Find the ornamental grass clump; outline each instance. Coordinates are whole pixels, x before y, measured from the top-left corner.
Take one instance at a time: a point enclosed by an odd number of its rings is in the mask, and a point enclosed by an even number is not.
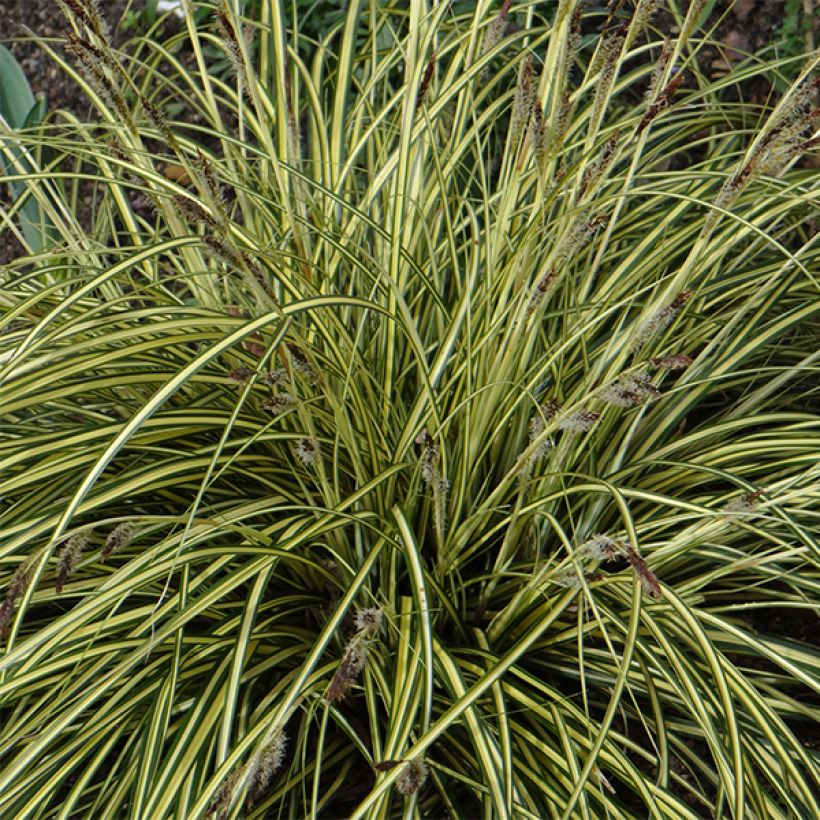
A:
[[[42,124],[16,131],[0,120],[0,155],[18,198],[0,200],[0,232],[23,249],[3,270],[0,299],[0,817],[515,817],[810,817],[816,812],[818,695],[817,602],[818,300],[816,59],[757,54],[716,80],[702,70],[711,35],[697,28],[705,4],[619,3],[606,12],[578,2],[352,3],[319,40],[303,34],[302,3],[183,3],[182,27],[158,27],[115,50],[96,3],[64,0],[69,39],[40,44],[89,97],[90,122],[53,110]],[[21,217],[32,200],[50,225],[48,245],[28,246]],[[211,71],[214,53],[231,56],[233,73]]]

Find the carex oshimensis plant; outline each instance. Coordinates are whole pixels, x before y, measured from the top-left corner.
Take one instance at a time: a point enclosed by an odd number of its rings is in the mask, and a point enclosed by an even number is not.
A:
[[[0,229],[25,249],[2,273],[0,599],[0,815],[11,817],[634,817],[810,817],[816,808],[818,689],[816,641],[818,449],[816,399],[818,298],[817,55],[805,57],[795,84],[780,96],[737,97],[777,76],[786,63],[760,55],[714,81],[701,71],[703,4],[620,3],[604,14],[580,3],[481,2],[460,17],[445,3],[350,2],[345,20],[318,42],[302,37],[290,3],[258,2],[244,18],[233,2],[185,3],[182,29],[156,29],[118,49],[93,0],[63,0],[67,37],[41,44],[86,93],[93,113],[87,122],[55,110],[39,128],[2,134],[8,178],[23,182],[56,229],[52,247],[30,251],[7,203]],[[230,60],[231,76],[208,73],[216,49]]]

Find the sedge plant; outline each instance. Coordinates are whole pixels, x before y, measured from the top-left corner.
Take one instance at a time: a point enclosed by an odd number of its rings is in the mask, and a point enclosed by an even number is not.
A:
[[[185,27],[163,38],[155,30],[117,50],[93,0],[61,0],[72,34],[42,47],[82,86],[95,113],[85,122],[61,111],[22,131],[1,123],[6,181],[23,192],[0,212],[0,230],[24,249],[3,271],[0,361],[0,816],[20,818],[385,817],[810,817],[817,811],[818,603],[818,178],[804,162],[816,149],[817,56],[748,59],[728,76],[710,80],[698,67],[709,37],[697,28],[704,4],[628,3],[606,15],[579,3],[386,4],[356,0],[323,39],[305,38],[289,3],[258,2],[241,17],[234,3],[183,3]],[[17,216],[32,201],[54,229],[48,246],[31,246]],[[743,101],[743,88],[796,73],[784,95]],[[214,47],[232,64],[231,76],[208,71]]]

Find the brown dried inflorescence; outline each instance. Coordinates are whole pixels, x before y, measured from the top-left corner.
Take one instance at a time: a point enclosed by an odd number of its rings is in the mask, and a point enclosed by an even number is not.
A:
[[[504,0],[497,16],[488,24],[481,53],[481,57],[488,53],[500,43],[505,33],[507,26],[507,17],[511,4],[512,0]]]
[[[242,258],[240,252],[227,240],[220,234],[215,233],[203,236],[201,241],[207,250],[217,259],[233,267],[242,267]]]
[[[421,108],[426,98],[435,68],[436,62],[436,55],[434,50],[428,61],[418,90],[415,108],[416,112]]]
[[[533,73],[531,56],[527,54],[519,67],[516,90],[514,95],[510,123],[510,145],[515,149],[528,122],[533,108],[536,90],[535,80]]]
[[[558,255],[560,259],[567,258],[574,254],[583,247],[595,236],[598,231],[606,226],[609,221],[609,216],[602,214],[597,214],[584,221],[577,225],[568,235],[566,239],[562,244]]]
[[[240,250],[234,246],[232,242],[221,233],[216,232],[202,237],[201,241],[204,246],[215,258],[240,271],[247,271],[251,276],[253,281],[262,293],[276,305],[277,299],[262,268],[251,256],[248,252]]]
[[[580,558],[604,562],[612,561],[624,554],[624,546],[620,541],[604,534],[594,534],[578,547],[578,554]]]
[[[557,279],[557,274],[555,266],[551,266],[547,270],[539,279],[532,291],[526,309],[525,317],[528,318],[537,312],[552,289]]]
[[[372,607],[357,610],[354,619],[354,624],[357,632],[366,634],[369,638],[376,635],[380,632],[383,622],[384,614],[382,608]]]
[[[208,157],[198,148],[195,155],[195,164],[201,175],[211,199],[217,206],[222,207],[224,200],[222,188],[218,180],[212,163]]]
[[[240,254],[245,269],[250,273],[264,294],[276,304],[278,304],[278,300],[274,293],[267,276],[261,266],[245,251],[241,251]]]
[[[571,120],[572,106],[571,96],[568,89],[563,89],[554,121],[554,126],[550,134],[550,144],[549,151],[556,155],[560,149]],[[567,171],[563,167],[556,172],[555,181],[557,183],[564,177]]]
[[[309,437],[305,437],[298,440],[294,447],[294,454],[304,466],[310,468],[317,464],[320,457],[320,446],[317,440]]]
[[[124,123],[131,125],[132,121],[131,114],[119,85],[119,71],[112,68],[112,59],[109,53],[104,49],[96,46],[84,37],[69,34],[66,48],[75,58],[80,72],[98,96],[104,101],[108,108],[116,111]]]
[[[105,48],[94,45],[91,40],[70,32],[67,35],[67,41],[66,50],[74,55],[84,63],[91,61],[99,63],[116,74],[121,74],[121,67],[111,51]]]
[[[226,0],[220,0],[220,4],[216,10],[216,29],[219,36],[223,50],[236,77],[240,91],[246,98],[251,99],[246,68],[240,40],[234,27]]]
[[[406,763],[404,768],[396,781],[396,788],[404,796],[409,797],[417,793],[423,786],[428,778],[429,772],[427,765],[421,758],[414,758]]]
[[[693,295],[693,290],[683,290],[675,296],[671,302],[661,307],[639,325],[635,335],[635,347],[640,347],[657,334],[670,325]]]
[[[341,662],[327,690],[326,699],[329,704],[343,699],[364,668],[368,652],[368,648],[366,643],[353,640],[347,645]]]
[[[722,209],[728,208],[741,192],[753,179],[765,175],[775,176],[807,150],[811,150],[816,144],[816,138],[811,133],[814,120],[820,116],[820,110],[811,108],[820,83],[820,77],[802,82],[782,103],[780,111],[767,125],[760,140],[751,151],[744,165],[725,181],[715,200],[715,207]],[[716,221],[718,214],[714,211],[710,216],[708,228]]]
[[[532,107],[529,120],[529,127],[528,136],[531,148],[539,171],[542,170],[548,156],[549,142],[542,104],[538,97],[534,95],[532,99]]]
[[[177,140],[164,113],[145,95],[139,95],[140,104],[148,119],[170,146],[177,146]]]
[[[659,396],[660,392],[647,375],[642,373],[623,373],[614,381],[599,390],[598,394],[601,399],[611,404],[622,407],[630,407],[640,405]]]
[[[553,397],[549,397],[544,403],[540,405],[540,411],[547,421],[552,421],[557,418],[561,410],[561,405],[559,401]]]
[[[559,264],[576,253],[593,238],[598,231],[608,223],[609,217],[602,214],[597,214],[578,223],[568,232],[557,248],[553,256],[552,261],[541,275],[532,290],[527,305],[524,319],[528,319],[540,309],[549,293],[555,285]]]
[[[32,568],[29,561],[24,561],[18,568],[13,577],[0,608],[0,640],[5,640],[8,634],[10,624],[14,614],[18,600],[25,594],[30,581]]]
[[[586,192],[593,189],[597,184],[607,173],[614,161],[616,157],[619,138],[619,131],[616,130],[614,134],[605,142],[598,156],[585,168],[579,188],[578,193],[579,198],[583,196]]]
[[[615,79],[619,67],[621,54],[626,37],[627,23],[605,33],[595,61],[595,65],[590,67],[590,72],[600,68],[600,72],[596,81],[596,89],[589,121],[591,128],[597,128],[600,119],[611,97],[611,86]]]
[[[279,730],[272,741],[265,745],[254,757],[248,766],[248,790],[246,800],[246,808],[250,809],[257,803],[259,799],[267,790],[272,776],[283,764],[287,743],[287,735],[283,730]]]
[[[264,376],[263,380],[267,386],[274,386],[283,382],[287,379],[287,374],[284,370],[276,369],[269,372]]]
[[[541,436],[546,428],[546,424],[552,421],[560,411],[560,404],[556,399],[550,398],[540,406],[529,422],[529,445],[534,444]],[[554,446],[552,441],[549,437],[545,437],[534,450],[528,462],[528,467],[532,467],[535,463],[546,455]]]
[[[581,408],[570,413],[559,420],[558,425],[559,430],[576,433],[586,432],[590,430],[600,418],[600,413]]]
[[[365,666],[369,650],[370,643],[378,636],[383,620],[383,611],[378,608],[368,608],[357,611],[355,619],[356,631],[346,645],[341,663],[332,679],[325,696],[328,703],[332,703],[343,699],[357,679]]]
[[[281,393],[262,401],[262,409],[275,416],[281,415],[296,406],[297,402],[295,397],[288,393]]]
[[[256,371],[247,367],[241,366],[230,370],[227,375],[227,378],[231,381],[239,385],[244,385],[255,375]]]
[[[652,366],[660,369],[673,370],[684,370],[691,366],[693,361],[689,356],[682,354],[670,354],[665,356],[651,358],[649,361]]]
[[[548,423],[556,421],[556,429],[570,433],[588,432],[600,418],[600,413],[583,408],[561,415],[561,404],[554,398],[550,398],[539,407],[537,411],[530,420],[529,427],[529,444],[532,445],[542,437]],[[528,460],[524,470],[526,475],[534,467],[535,463],[546,455],[554,446],[553,440],[549,437],[545,437],[539,443]]]
[[[647,27],[658,10],[661,4],[661,0],[640,0],[636,4],[633,15],[632,26],[634,30],[640,30]]]
[[[126,521],[119,524],[115,528],[108,536],[101,552],[99,560],[102,564],[113,554],[127,547],[131,542],[138,532],[137,527],[133,522]]]
[[[669,105],[672,97],[684,79],[683,73],[679,73],[674,76],[653,100],[649,105],[638,127],[637,132],[639,135],[654,120],[661,111]]]
[[[105,43],[110,42],[110,34],[108,26],[99,11],[99,3],[95,0],[58,0],[58,3],[66,16],[85,26],[88,30]]]
[[[648,108],[656,98],[667,66],[674,50],[672,39],[667,38],[662,45],[659,57],[653,69],[650,81],[645,94],[644,101]]]
[[[583,2],[578,2],[573,10],[567,35],[563,60],[564,72],[564,79],[565,83],[568,78],[581,46],[581,30],[583,10],[584,6]]]
[[[762,494],[761,489],[756,491],[745,493],[738,497],[733,499],[724,505],[721,511],[736,517],[741,517],[755,512],[759,505]]]
[[[319,381],[319,371],[303,348],[296,344],[291,342],[286,342],[286,347],[290,356],[291,361],[293,368],[305,378],[311,386]]]
[[[58,557],[58,571],[55,583],[55,590],[57,594],[61,594],[65,583],[74,572],[82,554],[88,544],[89,536],[89,532],[81,532],[73,536],[66,541],[60,550]]]
[[[625,549],[625,555],[639,580],[644,593],[655,599],[660,599],[662,596],[662,589],[656,576],[648,566],[646,562],[641,555],[637,553],[631,544],[627,543]]]
[[[205,224],[214,227],[217,223],[216,219],[196,200],[188,196],[176,194],[173,199],[176,207],[180,214],[189,222],[197,224]]]
[[[447,497],[450,487],[450,483],[442,473],[439,462],[440,449],[425,427],[416,438],[416,444],[421,447],[420,461],[423,481],[432,491],[434,529],[439,542],[443,541],[447,528]]]
[[[232,803],[234,795],[245,773],[245,767],[242,766],[235,769],[227,776],[214,796],[205,813],[205,817],[209,818],[215,815],[221,820]]]
[[[438,467],[439,447],[425,427],[418,435],[415,440],[417,445],[421,446],[421,453],[420,460],[422,471],[422,476],[426,484],[431,485],[436,481],[438,473]]]
[[[380,761],[373,763],[373,769],[379,773],[389,771],[405,762],[406,761],[390,759],[392,760],[388,760]]]
[[[650,597],[658,600],[662,595],[662,589],[656,576],[649,567],[644,559],[628,541],[622,541],[603,534],[595,534],[579,546],[578,551],[579,558],[604,563],[609,563],[623,557],[629,562],[645,593]],[[564,584],[569,587],[575,584]],[[580,587],[580,581],[576,582]]]

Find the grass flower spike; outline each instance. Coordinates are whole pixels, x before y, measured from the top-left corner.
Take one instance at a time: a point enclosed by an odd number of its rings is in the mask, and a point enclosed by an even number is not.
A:
[[[380,609],[369,608],[357,611],[355,619],[356,631],[347,644],[340,664],[332,679],[325,696],[327,702],[331,703],[344,699],[349,690],[356,681],[364,668],[368,657],[370,643],[378,636],[382,624],[383,614]]]

